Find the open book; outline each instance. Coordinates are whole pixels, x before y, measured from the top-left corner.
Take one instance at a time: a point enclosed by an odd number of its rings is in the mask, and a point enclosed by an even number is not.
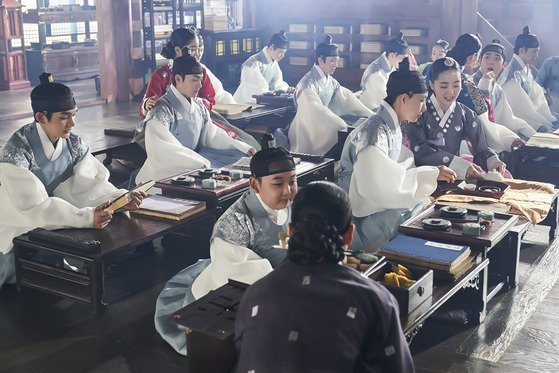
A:
[[[252,109],[252,105],[246,104],[229,104],[217,103],[213,105],[213,110],[221,114],[231,115],[243,113],[241,112],[246,111]]]
[[[206,206],[205,202],[200,201],[166,197],[161,195],[151,195],[144,199],[139,209],[131,211],[134,213],[152,216],[179,221],[195,214],[201,211],[205,210]]]
[[[137,191],[142,191],[146,192],[150,189],[155,185],[155,181],[151,180],[147,182],[137,186],[130,191],[125,193],[119,197],[114,200],[109,206],[104,209],[107,210],[111,210],[116,212],[126,205],[131,201],[130,196],[132,192]]]

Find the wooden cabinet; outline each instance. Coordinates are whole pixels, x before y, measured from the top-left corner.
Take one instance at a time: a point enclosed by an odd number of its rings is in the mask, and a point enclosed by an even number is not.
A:
[[[67,81],[76,79],[93,77],[99,73],[99,56],[97,42],[97,32],[96,11],[93,0],[81,0],[79,4],[65,5],[57,5],[49,0],[35,0],[26,3],[33,3],[34,7],[29,9],[23,18],[26,28],[26,38],[28,67],[27,67],[28,75],[33,85],[39,84],[38,76],[45,71],[51,73],[55,80]]]
[[[21,8],[21,4],[14,0],[4,0],[0,2],[0,90],[9,90],[29,87],[30,83],[27,79],[26,61]]]

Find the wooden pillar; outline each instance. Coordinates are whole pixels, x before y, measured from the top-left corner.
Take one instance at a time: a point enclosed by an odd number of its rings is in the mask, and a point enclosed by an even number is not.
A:
[[[131,98],[131,91],[129,81],[132,75],[132,67],[131,50],[132,38],[131,15],[131,5],[130,0],[96,0],[98,27],[99,56],[100,70],[101,97],[107,100],[107,102],[124,101],[129,101]]]

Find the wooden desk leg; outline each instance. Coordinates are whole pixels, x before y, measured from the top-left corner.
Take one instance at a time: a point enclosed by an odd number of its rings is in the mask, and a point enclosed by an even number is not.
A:
[[[107,166],[111,164],[113,159],[112,156],[112,152],[107,150],[105,160],[104,158],[103,163],[106,167]]]
[[[103,264],[101,260],[90,263],[89,269],[90,273],[91,289],[91,305],[93,313],[98,313],[103,310],[104,306],[105,306],[102,301],[102,297],[104,293],[104,277]]]
[[[467,304],[472,307],[472,313],[470,320],[474,325],[483,323],[486,316],[487,292],[488,265],[486,267],[466,283],[461,291],[463,292],[464,299],[467,299]]]
[[[503,243],[504,265],[503,270],[507,271],[506,275],[507,279],[506,289],[508,290],[517,286],[518,280],[518,266],[520,254],[521,241],[522,237],[521,236],[524,232],[509,231],[509,232]]]

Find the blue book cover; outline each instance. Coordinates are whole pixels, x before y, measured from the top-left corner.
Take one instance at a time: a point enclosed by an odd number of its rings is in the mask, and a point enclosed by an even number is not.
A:
[[[417,261],[438,264],[450,267],[460,262],[468,256],[470,252],[469,246],[442,243],[423,239],[404,235],[399,235],[383,246],[379,251],[388,257],[398,256],[396,257],[407,257]]]

